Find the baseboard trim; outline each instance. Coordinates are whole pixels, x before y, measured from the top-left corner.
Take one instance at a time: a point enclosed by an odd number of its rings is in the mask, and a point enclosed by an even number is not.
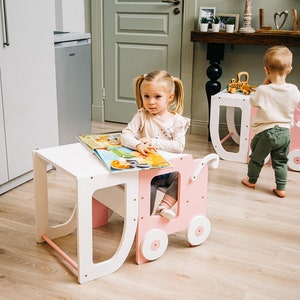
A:
[[[208,136],[208,122],[199,120],[192,120],[191,122],[190,133],[195,134],[204,135]],[[223,123],[220,123],[219,126],[220,137],[222,137],[228,134],[228,131],[227,124]],[[240,126],[236,126],[237,133],[240,129]]]

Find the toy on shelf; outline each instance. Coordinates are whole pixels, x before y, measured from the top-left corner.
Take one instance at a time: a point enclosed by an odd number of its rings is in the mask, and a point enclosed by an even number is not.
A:
[[[237,75],[237,80],[233,78],[231,80],[227,87],[227,90],[228,92],[233,94],[237,92],[240,92],[246,95],[249,95],[250,93],[255,91],[255,86],[253,86],[249,85],[248,80],[249,80],[249,76],[248,72],[242,71],[244,72],[239,72]],[[242,76],[245,76],[245,80],[243,82],[241,79]]]

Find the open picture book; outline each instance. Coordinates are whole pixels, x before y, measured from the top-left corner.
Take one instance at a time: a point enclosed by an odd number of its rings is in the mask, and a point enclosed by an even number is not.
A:
[[[114,172],[127,171],[139,169],[161,168],[172,167],[171,163],[164,158],[161,154],[157,152],[153,153],[149,153],[145,156],[138,152],[129,148],[122,146],[121,141],[121,133],[117,133],[95,134],[86,134],[78,136],[77,139],[85,146],[96,155],[97,158],[106,166],[109,171]]]

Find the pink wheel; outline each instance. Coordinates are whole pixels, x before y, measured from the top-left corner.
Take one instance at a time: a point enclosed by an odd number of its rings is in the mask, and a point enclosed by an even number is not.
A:
[[[288,156],[289,161],[288,162],[288,167],[292,170],[296,171],[300,171],[300,150],[294,150],[290,152]]]
[[[193,219],[190,222],[187,232],[187,239],[191,245],[192,246],[194,246],[202,244],[208,237],[210,233],[211,229],[211,225],[209,219],[204,216],[198,216]]]
[[[154,229],[154,230],[149,231],[144,237],[141,244],[141,251],[144,258],[150,261],[153,260],[158,259],[166,251],[168,243],[168,235],[162,230],[158,229]]]

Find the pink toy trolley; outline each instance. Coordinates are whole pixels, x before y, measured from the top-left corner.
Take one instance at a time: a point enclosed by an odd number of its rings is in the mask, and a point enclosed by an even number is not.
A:
[[[290,151],[288,156],[289,160],[288,163],[288,167],[292,170],[296,171],[300,171],[300,104],[299,104],[294,114],[294,125],[291,129],[291,140]]]
[[[219,156],[213,153],[208,155],[203,158],[194,160],[191,155],[188,154],[165,156],[172,164],[172,168],[160,169],[139,170],[139,179],[138,188],[139,192],[138,211],[137,229],[136,234],[136,263],[140,264],[157,259],[163,255],[167,248],[168,244],[168,234],[186,230],[186,237],[190,245],[194,246],[202,244],[208,237],[210,233],[211,227],[210,221],[206,216],[206,207],[208,176],[208,164],[217,169],[219,162]],[[150,186],[152,178],[159,175],[165,174],[178,171],[179,176],[177,210],[177,214],[175,218],[171,220],[167,220],[159,215],[150,215]],[[102,226],[108,222],[107,207],[109,210],[112,198],[121,199],[121,195],[109,195],[111,200],[107,202],[99,194],[93,199],[93,227]],[[112,209],[120,215],[123,215],[122,210]],[[159,191],[163,192],[163,188]]]
[[[162,256],[167,248],[168,242],[168,234],[186,230],[186,238],[191,246],[201,245],[209,235],[211,227],[209,219],[206,216],[206,207],[208,174],[208,163],[212,161],[212,167],[217,168],[219,161],[218,155],[214,154],[209,154],[203,158],[194,160],[191,155],[183,155],[171,161],[173,168],[163,169],[158,170],[154,169],[142,171],[139,174],[140,178],[139,183],[139,216],[136,239],[136,263],[140,264],[157,259]],[[150,215],[150,184],[153,177],[172,172],[179,172],[177,211],[176,219],[168,220],[158,215]]]

